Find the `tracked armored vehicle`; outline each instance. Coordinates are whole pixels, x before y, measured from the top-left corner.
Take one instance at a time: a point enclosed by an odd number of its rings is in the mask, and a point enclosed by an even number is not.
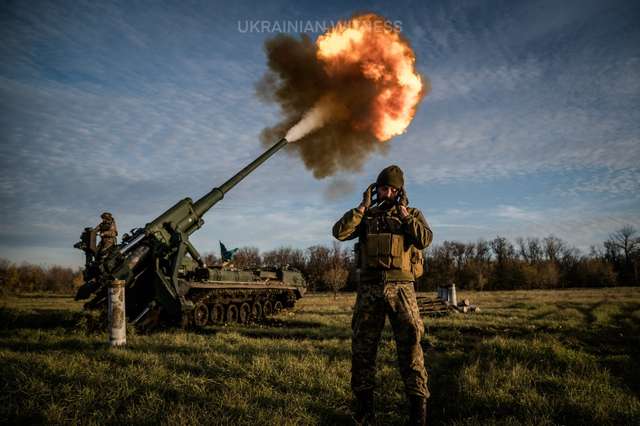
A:
[[[305,284],[300,272],[284,268],[269,270],[239,270],[205,265],[200,255],[187,238],[204,224],[203,215],[225,196],[227,192],[276,152],[287,144],[287,140],[283,138],[231,178],[196,201],[186,198],[180,201],[142,228],[137,228],[124,235],[121,243],[110,248],[104,253],[98,253],[96,247],[96,229],[86,227],[75,247],[85,252],[84,283],[76,293],[76,300],[92,299],[85,304],[86,309],[106,309],[107,289],[113,285],[124,285],[127,320],[140,329],[150,329],[160,325],[201,326],[211,322],[244,322],[261,319],[284,308],[290,307],[305,294]]]
[[[303,296],[305,289],[305,282],[300,272],[286,268],[252,270],[237,270],[221,268],[209,268],[204,274],[204,280],[191,281],[189,292],[187,296],[194,304],[193,321],[196,326],[203,326],[209,323],[234,322],[245,323],[251,321],[259,321],[286,308],[293,307],[296,301]]]

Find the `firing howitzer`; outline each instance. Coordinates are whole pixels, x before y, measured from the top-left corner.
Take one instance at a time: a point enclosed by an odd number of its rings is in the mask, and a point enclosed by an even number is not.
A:
[[[93,294],[93,299],[85,304],[85,308],[100,308],[106,305],[107,287],[115,280],[124,281],[127,295],[126,302],[127,315],[133,323],[155,320],[160,316],[174,323],[182,321],[183,326],[193,318],[192,313],[197,304],[187,295],[192,288],[189,280],[202,280],[208,276],[208,271],[199,253],[189,240],[189,236],[204,225],[203,215],[224,198],[225,194],[255,169],[287,144],[287,140],[283,138],[219,187],[214,188],[201,198],[194,202],[189,198],[182,199],[142,228],[137,228],[124,235],[121,243],[110,248],[105,254],[96,252],[96,233],[94,228],[85,228],[80,241],[73,246],[85,252],[86,260],[83,283],[76,295],[76,300],[89,299]]]

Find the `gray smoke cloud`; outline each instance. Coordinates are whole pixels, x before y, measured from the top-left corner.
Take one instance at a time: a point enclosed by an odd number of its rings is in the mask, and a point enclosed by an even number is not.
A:
[[[280,106],[283,116],[282,120],[274,126],[266,128],[261,132],[261,141],[267,146],[287,134],[298,142],[289,145],[289,151],[300,157],[316,178],[325,178],[339,171],[359,171],[372,152],[387,152],[388,148],[385,143],[380,143],[370,131],[357,129],[343,118],[348,114],[350,122],[367,119],[370,112],[372,101],[377,92],[374,83],[365,77],[357,64],[343,70],[340,76],[329,77],[317,57],[315,44],[306,34],[297,38],[287,35],[279,35],[264,42],[269,69],[255,87],[259,98],[267,102],[276,103]]]
[[[330,201],[335,201],[353,193],[356,189],[354,182],[350,181],[346,179],[339,178],[335,178],[330,181],[324,191],[324,198]]]

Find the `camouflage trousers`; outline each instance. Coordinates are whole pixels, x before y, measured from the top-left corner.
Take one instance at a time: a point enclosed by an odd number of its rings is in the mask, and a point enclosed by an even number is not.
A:
[[[420,342],[424,332],[424,327],[417,304],[413,282],[362,281],[359,287],[352,322],[352,374],[351,385],[354,393],[374,389],[377,352],[386,317],[388,315],[393,331],[396,344],[399,368],[407,395],[414,395],[428,398],[427,375],[424,365],[424,357]]]

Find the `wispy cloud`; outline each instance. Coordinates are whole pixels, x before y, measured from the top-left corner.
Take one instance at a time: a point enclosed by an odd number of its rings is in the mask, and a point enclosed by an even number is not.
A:
[[[505,205],[500,205],[497,209],[496,216],[504,218],[511,219],[529,221],[536,221],[542,219],[538,212],[526,210],[515,206]]]
[[[330,225],[348,208],[357,203],[361,193],[381,168],[395,162],[405,169],[412,203],[425,209],[438,239],[472,240],[481,237],[556,234],[581,247],[590,245],[624,223],[638,224],[637,208],[640,178],[640,38],[638,6],[597,2],[533,2],[479,4],[475,1],[414,3],[408,12],[398,7],[380,6],[378,10],[401,22],[415,48],[420,69],[431,79],[433,88],[406,134],[392,141],[387,154],[372,158],[363,172],[336,177],[335,181],[315,181],[294,157],[281,152],[249,177],[204,217],[208,224],[193,237],[204,252],[220,239],[267,249],[283,245],[299,247],[330,241]],[[205,3],[149,5],[143,9],[110,2],[92,4],[63,3],[3,4],[0,16],[0,174],[0,256],[54,263],[80,263],[82,257],[71,249],[82,227],[96,224],[101,210],[113,210],[122,231],[142,225],[184,196],[196,198],[223,181],[261,152],[257,136],[263,127],[275,123],[278,112],[256,101],[253,86],[265,69],[262,41],[269,34],[239,34],[236,20],[260,17],[316,19],[327,11],[307,11],[281,1],[258,6]],[[495,184],[483,201],[463,207],[447,200],[470,200],[479,181]],[[505,184],[523,176],[533,179],[555,175],[544,188],[511,187]],[[337,18],[351,15],[353,5],[331,6]],[[458,182],[455,195],[431,190]],[[432,208],[434,201],[447,206],[440,212]]]
[[[507,237],[514,241],[518,237],[545,237],[549,235],[555,235],[584,251],[588,251],[590,245],[600,245],[611,233],[625,225],[630,225],[640,228],[640,217],[633,212],[603,211],[583,206],[538,208],[521,206],[502,205],[495,207],[460,210],[453,209],[441,214],[431,215],[431,223],[435,230],[436,243],[446,240],[471,241],[478,239],[491,239],[498,235]]]

